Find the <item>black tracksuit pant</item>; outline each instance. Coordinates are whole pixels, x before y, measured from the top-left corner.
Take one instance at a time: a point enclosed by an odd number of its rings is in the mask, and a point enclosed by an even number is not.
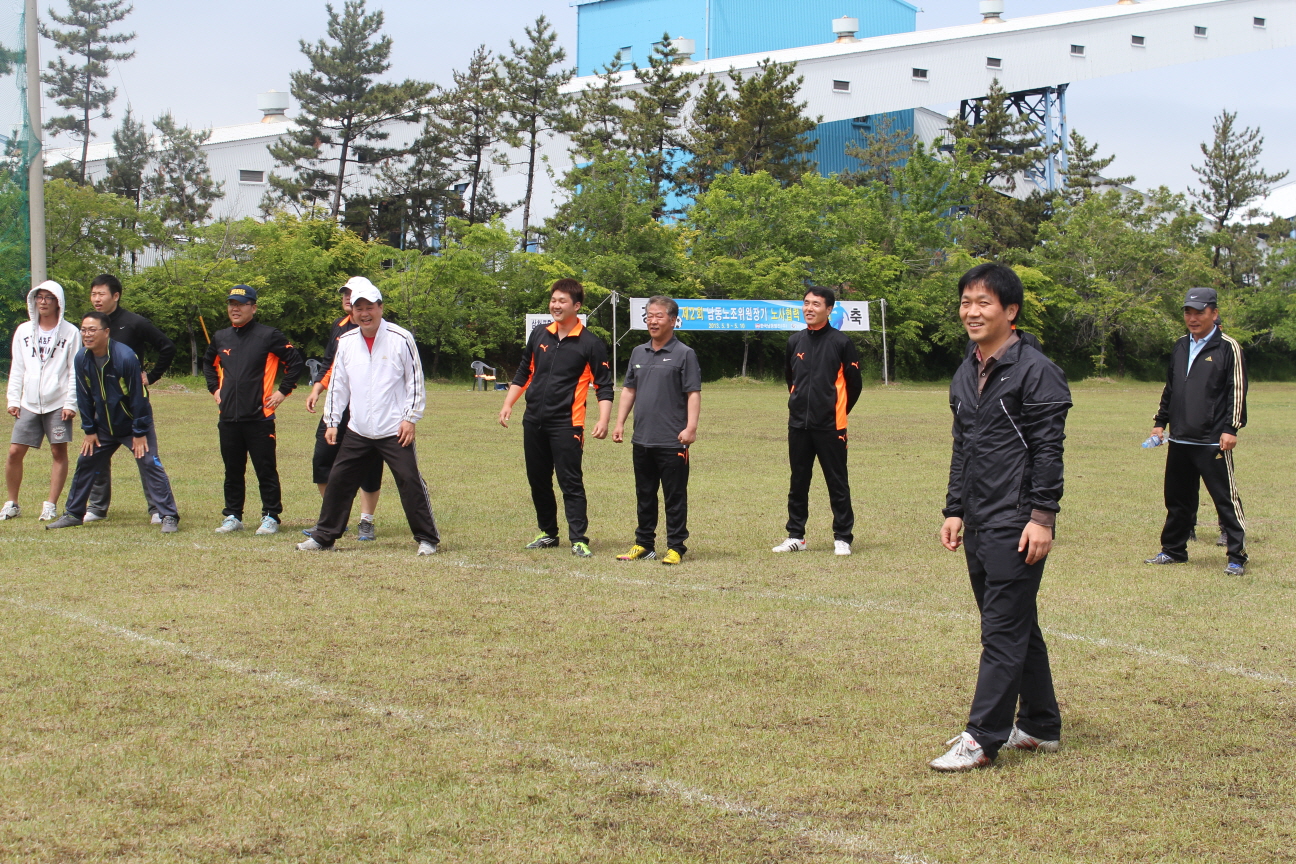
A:
[[[80,455],[77,460],[75,471],[65,504],[65,513],[82,520],[86,514],[93,489],[98,480],[103,477],[111,463],[112,456],[120,448],[124,448],[134,458],[131,448],[133,443],[133,435],[113,437],[101,432],[97,435],[100,443],[89,455]],[[177,507],[167,475],[158,456],[151,448],[143,457],[135,460],[139,471],[146,498],[159,515],[178,517]],[[153,436],[149,435],[145,439],[151,442]]]
[[[1216,507],[1220,526],[1227,539],[1227,554],[1230,562],[1245,564],[1248,559],[1245,549],[1245,516],[1234,478],[1233,452],[1206,445],[1181,444],[1171,441],[1167,457],[1163,492],[1168,515],[1161,536],[1162,551],[1175,560],[1184,561],[1188,559],[1186,545],[1197,519],[1200,486],[1203,481]]]
[[[349,408],[343,412],[337,431],[337,444],[329,445],[325,436],[327,428],[324,418],[321,418],[316,434],[316,442],[312,460],[313,483],[327,485],[334,460],[349,429]],[[383,460],[378,454],[374,453],[370,472],[361,480],[360,489],[365,492],[375,493],[381,490],[383,469]]]
[[[523,422],[523,435],[525,463],[539,530],[552,537],[559,537],[556,500],[553,490],[553,479],[555,475],[562,494],[571,543],[588,543],[587,501],[583,481],[582,463],[584,427],[530,425]]]
[[[405,514],[415,540],[436,545],[440,542],[426,485],[420,473],[414,444],[401,446],[396,435],[379,439],[367,438],[350,431],[342,440],[328,479],[320,514],[312,537],[322,546],[330,548],[343,532],[350,514],[354,498],[364,481],[371,475],[373,460],[377,458],[386,463],[393,475]]]
[[[788,436],[791,477],[788,505],[789,518],[786,526],[788,538],[804,540],[808,515],[808,501],[814,463],[817,456],[828,489],[833,518],[834,539],[852,543],[854,517],[847,470],[847,430],[823,431],[790,427]]]
[[[112,492],[111,459],[103,464],[91,488],[87,510],[99,516],[107,516],[111,503]],[[158,456],[157,440],[154,427],[150,427],[146,436],[150,454]],[[144,493],[150,516],[159,513],[159,508],[151,497],[147,486]]]
[[[642,446],[635,444],[631,446],[636,489],[638,520],[634,543],[650,550],[654,550],[659,511],[657,490],[660,486],[665,507],[666,535],[667,547],[683,555],[687,550],[685,543],[689,535],[687,528],[687,490],[689,475],[689,450],[682,445],[668,448]]]
[[[1061,717],[1054,691],[1046,645],[1038,624],[1036,600],[1046,559],[1031,565],[1025,564],[1025,552],[1017,552],[1023,526],[965,530],[964,545],[971,584],[981,615],[981,654],[977,683],[966,729],[992,758],[1009,738],[1016,710],[1016,725],[1028,735],[1045,740],[1059,740],[1061,732]]]
[[[220,449],[225,468],[224,490],[225,507],[222,513],[242,520],[246,494],[245,472],[249,456],[258,481],[263,515],[270,515],[278,521],[282,511],[280,479],[277,473],[275,423],[273,417],[262,420],[232,422],[223,420],[218,422]]]

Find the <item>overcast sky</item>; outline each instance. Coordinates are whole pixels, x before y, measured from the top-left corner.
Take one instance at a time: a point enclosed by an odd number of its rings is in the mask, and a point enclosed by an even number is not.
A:
[[[259,120],[255,95],[269,89],[288,90],[290,72],[305,65],[297,40],[323,37],[327,20],[323,0],[134,0],[134,12],[124,24],[137,32],[135,59],[120,64],[112,79],[120,92],[113,120],[99,122],[99,136],[106,139],[129,100],[137,114],[151,119],[169,108],[180,121],[196,126],[222,126]],[[1181,191],[1195,180],[1189,165],[1200,162],[1198,143],[1210,136],[1211,118],[1223,108],[1238,112],[1241,123],[1261,127],[1267,142],[1265,162],[1270,170],[1296,169],[1296,90],[1291,85],[1296,49],[1279,50],[1076,83],[1068,91],[1070,125],[1118,157],[1109,172],[1135,175],[1140,188],[1164,184]],[[385,10],[387,32],[394,40],[392,76],[448,83],[452,69],[463,65],[474,47],[483,43],[496,50],[506,49],[510,38],[523,39],[523,28],[542,12],[554,23],[574,63],[576,9],[565,0],[370,0],[369,7]],[[925,10],[917,16],[919,30],[978,21],[977,0],[914,0]],[[1096,0],[1006,0],[1006,18],[1100,5]],[[42,0],[41,6],[63,9],[65,0]],[[43,61],[54,55],[48,41],[42,47]]]

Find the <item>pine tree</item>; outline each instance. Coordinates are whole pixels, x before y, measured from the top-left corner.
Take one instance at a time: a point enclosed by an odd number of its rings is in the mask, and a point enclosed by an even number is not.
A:
[[[374,80],[390,68],[392,38],[378,35],[385,19],[381,10],[367,15],[365,0],[345,0],[341,15],[328,3],[327,40],[321,38],[313,46],[301,39],[300,49],[310,63],[310,70],[291,73],[291,91],[299,106],[296,128],[268,148],[279,164],[294,171],[294,177],[270,176],[270,184],[281,197],[299,204],[328,202],[330,217],[336,219],[341,211],[348,173],[354,164],[359,172],[369,172],[401,151],[384,145],[392,123],[417,121],[432,85],[408,79],[396,85]]]
[[[635,76],[641,86],[628,93],[629,106],[624,118],[628,151],[642,162],[650,183],[659,190],[661,201],[654,209],[654,218],[661,218],[665,211],[665,199],[672,189],[678,163],[687,155],[688,134],[682,126],[681,116],[690,99],[689,87],[699,78],[696,73],[679,72],[680,55],[668,33],[664,33],[661,41],[655,44],[646,68],[634,66]]]
[[[1098,147],[1097,141],[1091,144],[1077,131],[1071,130],[1067,157],[1068,163],[1064,174],[1065,182],[1064,195],[1068,202],[1073,203],[1083,200],[1098,190],[1100,186],[1118,186],[1132,184],[1136,179],[1132,176],[1106,178],[1100,173],[1115,161],[1115,155],[1102,158],[1096,158]]]
[[[505,102],[504,84],[497,59],[483,44],[475,50],[465,70],[453,72],[454,87],[438,98],[434,112],[441,133],[451,148],[455,163],[459,165],[467,184],[464,197],[464,214],[470,224],[485,222],[510,210],[493,198],[493,185],[489,181],[491,164],[503,164],[504,157],[497,150],[505,135],[502,114]]]
[[[733,86],[733,117],[726,134],[725,150],[727,163],[744,175],[765,171],[785,185],[795,182],[815,165],[807,156],[816,145],[805,137],[823,118],[811,119],[802,114],[807,104],[796,100],[804,76],[791,77],[795,71],[795,64],[781,64],[767,59],[760,62],[755,73],[747,78],[732,68],[729,73]]]
[[[1199,147],[1206,158],[1202,166],[1192,166],[1202,188],[1189,192],[1204,214],[1212,220],[1217,237],[1213,242],[1214,249],[1213,264],[1218,267],[1224,250],[1229,244],[1220,236],[1227,233],[1234,218],[1245,211],[1249,204],[1267,195],[1273,186],[1289,175],[1287,170],[1273,175],[1260,168],[1264,140],[1259,128],[1245,127],[1238,131],[1235,126],[1237,114],[1224,110],[1213,122],[1213,139],[1209,147],[1203,142]]]
[[[561,85],[571,78],[575,70],[561,67],[567,54],[557,43],[557,35],[544,15],[539,15],[534,25],[525,28],[528,43],[522,47],[510,39],[510,53],[501,59],[505,81],[505,110],[509,118],[504,130],[504,136],[510,146],[522,149],[525,155],[526,185],[522,203],[522,250],[529,249],[532,199],[542,140],[570,128],[571,118],[568,109],[571,99],[560,91]]]
[[[106,175],[97,185],[100,190],[119,195],[133,202],[138,210],[141,203],[148,164],[153,156],[152,138],[145,123],[135,120],[129,105],[119,127],[112,134],[114,156],[107,158],[105,162]]]
[[[846,146],[846,155],[857,160],[861,166],[858,170],[844,172],[841,179],[849,185],[864,185],[874,182],[880,182],[889,187],[893,186],[896,172],[908,158],[914,146],[914,135],[906,129],[896,129],[892,115],[880,115],[876,128],[859,143],[852,142]]]
[[[623,66],[622,56],[618,51],[597,75],[598,84],[581,92],[577,98],[574,111],[573,129],[571,135],[573,153],[583,160],[593,160],[604,154],[624,150],[625,142],[624,121],[627,109],[624,103],[624,95],[618,85]]]
[[[959,117],[951,121],[949,131],[955,139],[967,142],[968,155],[983,165],[985,185],[997,185],[1011,192],[1016,190],[1016,177],[1056,154],[1059,148],[1057,144],[1050,146],[1044,144],[1045,134],[1033,120],[1014,111],[1012,96],[994,79],[987,95],[979,122]]]
[[[145,197],[159,202],[159,215],[170,225],[183,226],[199,224],[209,219],[212,203],[224,196],[223,183],[217,183],[212,179],[203,145],[210,138],[210,130],[195,131],[186,126],[178,125],[169,111],[153,122],[159,138],[154,166],[147,180],[144,193]]]
[[[406,157],[388,162],[379,174],[379,185],[373,197],[378,204],[375,231],[397,239],[391,245],[400,248],[414,248],[424,251],[442,246],[446,217],[459,215],[460,199],[453,189],[456,176],[451,163],[451,150],[434,124],[428,123],[419,137],[410,147]]]
[[[75,169],[77,182],[85,185],[88,146],[93,133],[91,120],[111,118],[109,107],[116,97],[116,88],[107,87],[104,82],[109,75],[109,63],[131,59],[135,51],[115,51],[113,47],[134,40],[136,33],[110,33],[109,28],[126,18],[133,10],[133,6],[124,6],[125,0],[68,0],[69,12],[65,16],[49,9],[49,17],[66,30],[39,25],[41,35],[53,42],[61,55],[47,64],[48,71],[41,75],[41,81],[49,86],[45,94],[70,113],[50,118],[43,126],[50,132],[65,132],[81,143],[81,158]]]
[[[714,76],[707,76],[694,102],[687,129],[686,148],[692,156],[677,170],[675,182],[682,193],[695,199],[707,191],[715,177],[723,171],[729,157],[726,147],[727,134],[732,124],[733,102],[724,83]]]

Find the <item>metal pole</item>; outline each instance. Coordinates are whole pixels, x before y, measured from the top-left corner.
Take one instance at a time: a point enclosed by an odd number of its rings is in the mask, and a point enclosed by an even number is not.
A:
[[[26,0],[24,16],[26,35],[25,69],[28,120],[31,134],[31,159],[28,175],[28,203],[29,207],[31,275],[33,288],[47,279],[46,257],[46,229],[45,220],[41,99],[40,90],[39,41],[37,26],[37,0]]]
[[[616,387],[618,366],[617,361],[617,306],[618,294],[614,290],[611,297],[612,307],[612,331],[613,335],[612,358],[612,368],[613,390],[615,393]]]
[[[886,338],[886,328],[885,313],[886,303],[885,299],[880,299],[879,303],[881,315],[882,333],[883,363],[884,386],[889,386],[888,359],[887,345]]]
[[[704,59],[710,59],[711,55],[711,4],[712,0],[706,0],[705,9],[704,34],[705,32],[704,47]]]

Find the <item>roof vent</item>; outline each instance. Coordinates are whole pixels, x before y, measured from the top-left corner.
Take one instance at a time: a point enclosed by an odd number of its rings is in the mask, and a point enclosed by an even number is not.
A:
[[[681,63],[692,63],[692,56],[696,51],[696,43],[694,39],[680,38],[674,38],[669,41],[671,46],[676,52],[676,62]]]
[[[857,42],[856,34],[859,29],[859,22],[858,18],[852,17],[843,17],[832,20],[832,30],[836,36],[835,43],[850,43]]]
[[[263,112],[262,123],[286,122],[286,111],[289,106],[289,93],[271,90],[257,95],[257,108]]]
[[[1004,0],[980,0],[979,6],[979,10],[983,17],[983,23],[1001,23],[1004,10]]]

